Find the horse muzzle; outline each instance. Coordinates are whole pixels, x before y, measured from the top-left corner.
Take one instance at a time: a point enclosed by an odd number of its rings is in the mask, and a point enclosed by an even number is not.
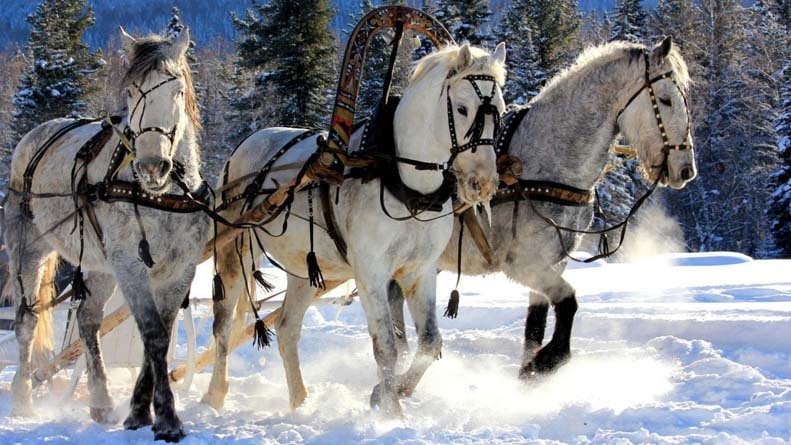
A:
[[[134,166],[138,174],[142,186],[152,192],[161,192],[167,186],[169,177],[172,167],[172,161],[163,158],[153,157],[135,159]]]

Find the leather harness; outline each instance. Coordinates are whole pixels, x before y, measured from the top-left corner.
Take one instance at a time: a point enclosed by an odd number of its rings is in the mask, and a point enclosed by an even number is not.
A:
[[[550,181],[531,180],[521,179],[517,173],[513,180],[503,180],[490,205],[494,206],[505,203],[519,201],[528,199],[553,203],[568,206],[586,206],[593,202],[594,196],[593,190],[581,189],[567,185]],[[498,159],[498,171],[501,175],[501,180],[509,172],[503,171],[504,159],[511,157],[508,151],[514,134],[530,110],[530,106],[523,106],[508,112],[502,119],[502,124],[495,143],[495,149]]]

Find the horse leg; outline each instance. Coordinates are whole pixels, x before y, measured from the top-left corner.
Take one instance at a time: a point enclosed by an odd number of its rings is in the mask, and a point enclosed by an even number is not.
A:
[[[410,313],[415,323],[418,341],[417,351],[410,367],[405,374],[401,376],[399,384],[399,396],[411,396],[419,382],[430,365],[441,356],[442,339],[438,329],[436,313],[436,268],[432,267],[410,284],[405,283],[404,289],[408,289],[406,299]]]
[[[134,316],[143,341],[145,360],[132,397],[130,415],[124,423],[125,427],[132,429],[143,425],[147,419],[146,412],[150,417],[151,389],[153,384],[153,401],[156,420],[154,424],[155,440],[178,441],[184,436],[181,422],[175,412],[174,399],[169,384],[166,358],[170,340],[170,331],[179,306],[187,290],[188,283],[175,286],[157,293],[163,297],[159,299],[161,304],[157,305],[154,298],[146,271],[142,270],[143,265],[137,264],[131,265],[127,264],[122,273],[118,275],[118,282]]]
[[[130,403],[130,412],[125,420],[123,424],[124,428],[130,430],[134,430],[153,424],[153,419],[151,413],[151,408],[154,384],[152,367],[148,355],[144,353],[144,359],[133,390],[133,394]]]
[[[399,360],[405,358],[409,355],[409,348],[404,318],[404,296],[400,286],[394,279],[389,283],[388,290],[388,301],[396,335],[396,346],[398,353]]]
[[[32,416],[34,412],[32,404],[32,357],[34,338],[34,332],[39,319],[39,315],[36,309],[31,307],[35,302],[39,289],[42,284],[41,273],[41,266],[47,255],[43,246],[38,243],[26,244],[25,239],[29,240],[38,235],[28,229],[30,221],[19,221],[20,227],[19,231],[26,232],[20,237],[10,236],[10,232],[16,232],[14,225],[6,225],[6,239],[9,255],[9,280],[13,280],[16,306],[16,316],[14,328],[19,350],[19,363],[12,382],[13,405],[11,415],[16,416]]]
[[[520,371],[520,377],[529,378],[540,373],[550,373],[568,361],[570,357],[570,343],[571,333],[574,316],[578,307],[575,295],[575,289],[559,275],[555,274],[552,278],[545,278],[545,282],[550,280],[554,281],[536,289],[547,296],[554,307],[556,319],[556,323],[552,338],[547,344],[537,351],[531,361],[522,367]]]
[[[217,252],[217,266],[225,287],[225,298],[220,301],[213,301],[214,318],[213,323],[213,333],[215,344],[215,362],[208,390],[201,400],[201,403],[207,404],[215,409],[221,409],[229,389],[227,366],[227,360],[229,352],[229,341],[234,319],[235,308],[244,292],[244,281],[242,271],[243,265],[239,262],[233,243]],[[243,246],[241,251],[248,254],[244,257],[246,262],[250,260],[247,247]]]
[[[398,355],[395,342],[395,333],[387,299],[388,278],[383,277],[379,279],[373,278],[373,274],[355,273],[360,299],[367,318],[369,333],[372,339],[374,356],[379,368],[380,383],[375,386],[372,392],[370,400],[371,408],[377,408],[387,416],[401,416],[402,412],[396,389],[395,367]]]
[[[301,372],[298,351],[298,345],[305,313],[311,304],[317,290],[309,285],[308,281],[288,275],[287,292],[282,307],[280,320],[276,327],[278,346],[285,370],[289,394],[290,407],[293,411],[302,404],[307,396],[307,391],[305,387]]]
[[[102,357],[99,335],[99,328],[103,318],[103,310],[106,303],[116,288],[114,277],[109,274],[93,273],[91,277],[91,295],[80,303],[76,313],[80,336],[85,350],[90,398],[90,411],[92,419],[99,423],[113,423],[117,420],[112,418],[113,400],[109,392],[105,368]]]
[[[533,290],[530,293],[525,326],[525,335],[522,363],[522,367],[520,371],[520,378],[527,378],[522,372],[533,359],[543,343],[545,332],[549,302],[546,296],[545,296]]]

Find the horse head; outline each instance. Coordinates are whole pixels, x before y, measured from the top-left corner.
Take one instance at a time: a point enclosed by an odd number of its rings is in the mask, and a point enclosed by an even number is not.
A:
[[[641,53],[644,69],[642,86],[629,100],[618,117],[618,126],[637,150],[638,157],[649,180],[678,189],[682,188],[697,175],[696,169],[687,94],[689,79],[687,67],[678,50],[673,44],[671,38],[667,37],[651,49],[644,49]]]
[[[131,143],[134,157],[132,168],[142,187],[152,193],[163,193],[169,186],[174,162],[188,127],[195,128],[199,126],[198,109],[186,55],[189,44],[189,31],[185,29],[172,39],[155,36],[136,39],[121,29],[121,35],[129,65],[123,79],[122,92],[127,105],[128,125],[124,132]]]
[[[501,89],[505,79],[505,45],[501,42],[493,53],[467,45],[446,47],[418,61],[401,103],[418,102],[411,116],[412,124],[404,127],[425,128],[426,132],[417,137],[421,138],[421,156],[446,162],[457,178],[457,197],[465,203],[473,205],[488,203],[496,191],[499,179],[496,169],[493,142],[500,117],[505,107]]]

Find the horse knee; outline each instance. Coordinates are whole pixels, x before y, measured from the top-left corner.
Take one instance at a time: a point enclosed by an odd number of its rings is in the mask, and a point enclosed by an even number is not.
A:
[[[578,303],[575,296],[573,294],[554,304],[555,312],[558,317],[573,317],[578,309]]]

